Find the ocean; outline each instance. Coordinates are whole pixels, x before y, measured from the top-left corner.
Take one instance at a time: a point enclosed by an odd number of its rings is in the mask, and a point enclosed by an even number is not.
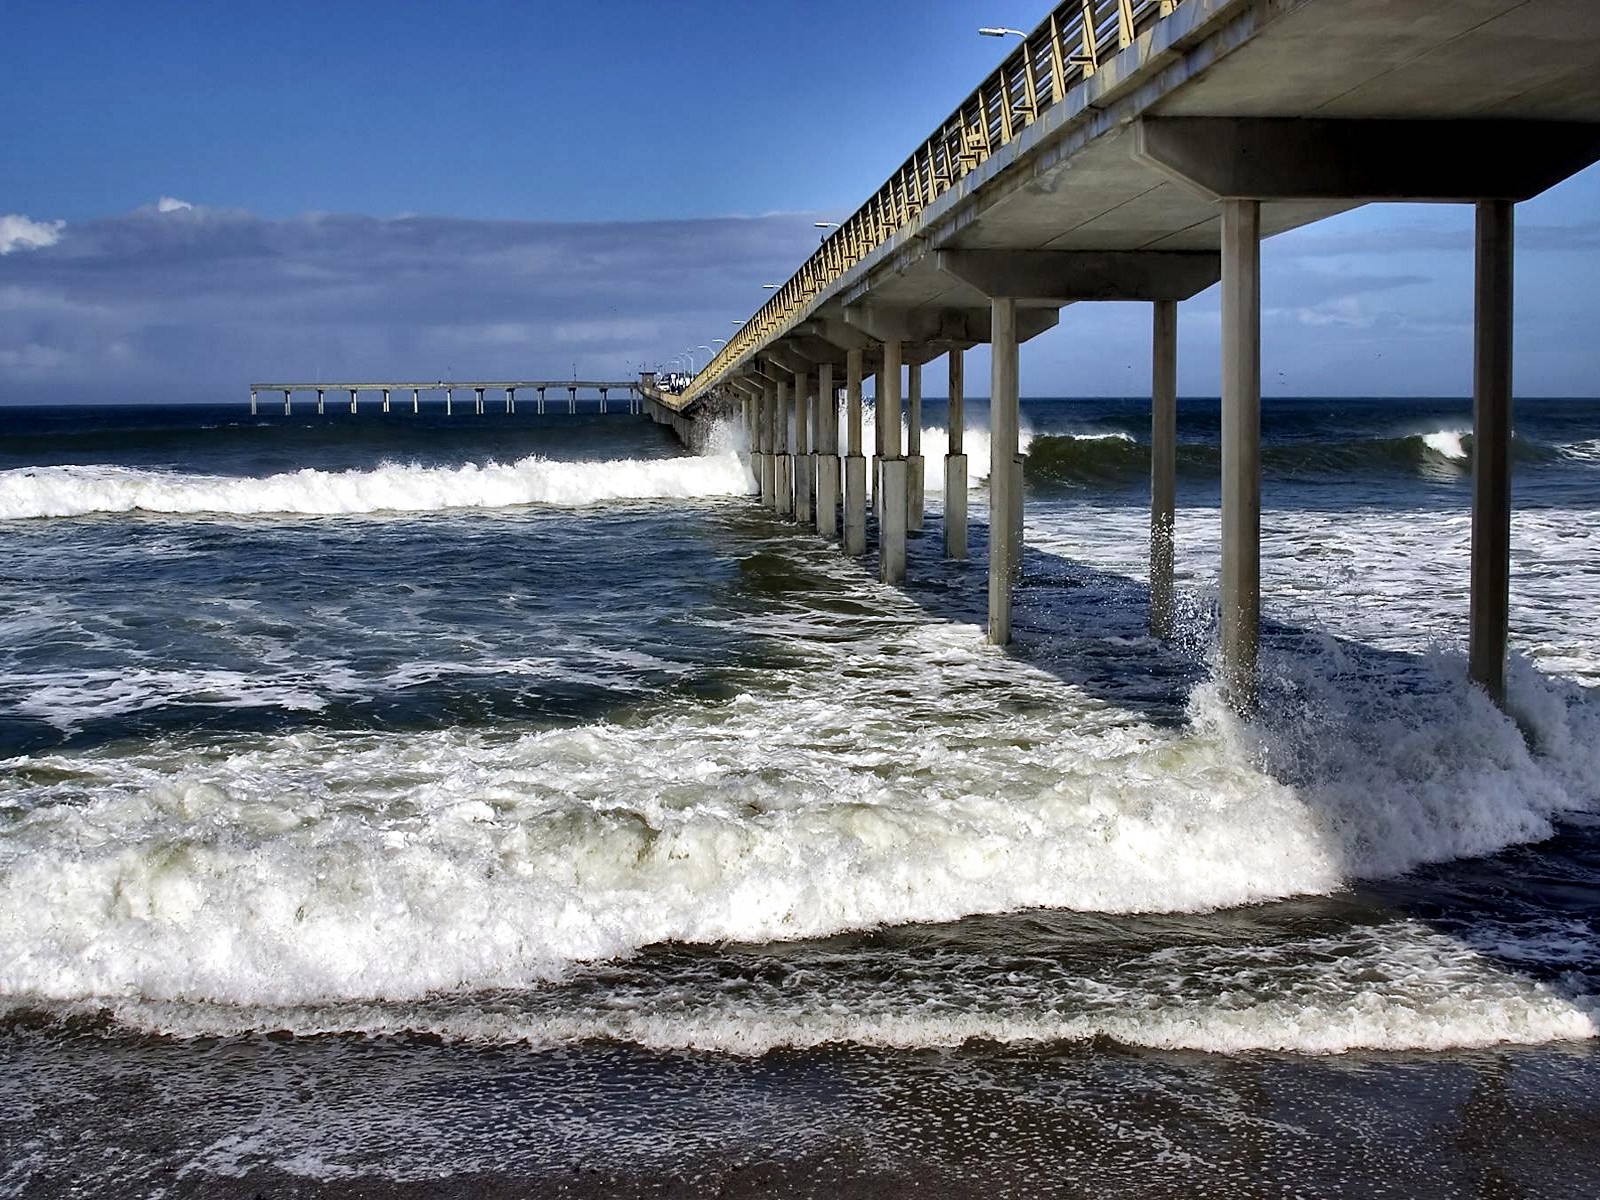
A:
[[[925,405],[929,516],[902,589],[758,506],[736,430],[692,456],[652,423],[622,414],[247,413],[244,405],[0,408],[0,1196],[1582,1196],[1600,1189],[1600,400],[1518,400],[1509,718],[1466,682],[1471,402],[1375,398],[1267,400],[1263,413],[1263,711],[1246,722],[1225,707],[1212,680],[1218,547],[1218,404],[1179,402],[1177,637],[1147,637],[1148,399],[1025,399],[1026,546],[1013,647],[985,645],[986,410],[970,403],[972,560],[941,559],[942,404]]]

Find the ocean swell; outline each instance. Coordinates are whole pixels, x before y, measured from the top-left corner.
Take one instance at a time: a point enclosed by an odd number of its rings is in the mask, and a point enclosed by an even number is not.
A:
[[[1397,474],[1415,478],[1443,480],[1464,479],[1471,471],[1472,436],[1464,430],[1445,430],[1404,435],[1322,441],[1265,442],[1262,448],[1262,469],[1281,476],[1306,477],[1376,474]],[[1122,486],[1145,481],[1150,468],[1150,446],[1125,433],[1092,434],[1037,433],[1027,449],[1026,473],[1033,482],[1093,487]],[[1213,443],[1185,442],[1177,447],[1177,470],[1196,477],[1214,477],[1220,469],[1220,449]],[[1556,447],[1519,439],[1513,443],[1516,460],[1525,465],[1587,460],[1586,446]]]

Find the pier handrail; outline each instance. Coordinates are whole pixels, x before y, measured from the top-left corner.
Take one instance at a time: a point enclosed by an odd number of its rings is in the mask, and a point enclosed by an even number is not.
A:
[[[640,390],[640,380],[596,380],[574,379],[540,380],[461,380],[408,381],[402,382],[278,382],[250,383],[250,390],[267,392],[291,390],[296,391],[320,390],[330,392],[355,390],[363,392],[387,390],[395,391],[416,390],[436,391],[446,389],[471,390],[475,389],[552,390],[576,388],[582,390]]]
[[[1063,99],[1072,85],[1092,76],[1102,64],[1132,44],[1154,22],[1170,14],[1182,0],[1063,0],[858,210],[844,221],[696,375],[684,393],[692,399],[712,386],[742,357],[788,323],[841,276],[889,240],[932,203],[1033,123],[1045,108]]]

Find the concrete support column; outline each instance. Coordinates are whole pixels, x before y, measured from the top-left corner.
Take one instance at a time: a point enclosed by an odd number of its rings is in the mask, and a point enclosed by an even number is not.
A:
[[[908,493],[907,466],[902,453],[901,423],[902,343],[896,339],[884,342],[883,390],[878,397],[876,410],[882,445],[882,460],[880,466],[880,579],[886,583],[897,584],[905,579]]]
[[[818,451],[816,455],[816,528],[819,535],[831,539],[837,536],[840,472],[837,395],[833,379],[833,364],[825,363],[819,367],[818,396]]]
[[[760,455],[757,419],[758,399],[746,392],[742,395],[741,406],[742,427],[747,449],[746,455],[748,464],[759,491],[760,471]]]
[[[964,351],[955,347],[948,354],[948,447],[944,468],[944,546],[946,558],[966,559],[968,551],[967,518],[968,484],[968,466],[964,446]]]
[[[865,552],[866,544],[867,474],[865,453],[862,405],[863,350],[849,349],[846,358],[846,417],[847,451],[844,461],[844,509],[843,548],[846,555],[859,556]]]
[[[1173,630],[1174,518],[1175,510],[1177,302],[1163,300],[1153,304],[1152,352],[1151,499],[1149,562],[1150,598],[1149,625],[1152,634],[1160,639],[1170,636]]]
[[[795,495],[793,515],[796,521],[805,525],[811,525],[814,519],[812,504],[812,487],[814,480],[814,462],[811,443],[812,423],[809,419],[812,406],[809,389],[810,377],[806,371],[795,371],[794,376],[794,439],[792,462]]]
[[[1016,483],[1015,464],[1018,447],[1019,407],[1019,369],[1015,298],[992,299],[992,348],[990,437],[991,441],[989,539],[989,642],[1002,646],[1011,640],[1011,593],[1013,545],[1012,515]]]
[[[871,465],[871,498],[872,514],[875,520],[881,519],[881,465],[884,454],[884,430],[882,414],[882,402],[886,387],[884,373],[881,367],[875,375],[875,395],[873,424],[874,442],[874,452]]]
[[[780,380],[776,386],[777,408],[775,435],[775,462],[776,512],[781,516],[789,516],[793,511],[794,503],[791,419],[792,415],[788,384]]]
[[[352,415],[357,414],[358,410],[358,396],[357,389],[351,388],[349,391],[349,410]]]
[[[291,415],[292,411],[292,406],[291,391],[287,389],[284,392],[284,411],[285,415]]]
[[[475,415],[484,415],[484,388],[475,388]]]
[[[447,416],[453,415],[453,390],[447,387],[446,392],[446,405],[445,412]]]
[[[769,380],[762,383],[760,426],[761,497],[763,506],[776,509],[776,460],[775,455],[776,439],[777,403],[776,384]]]
[[[925,506],[925,471],[922,450],[922,364],[918,362],[910,365],[908,371],[907,406],[907,430],[906,453],[908,482],[907,525],[908,531],[919,532],[923,530]]]
[[[515,389],[508,387],[505,391],[505,410],[507,414],[515,414]]]
[[[1507,200],[1480,201],[1476,208],[1473,467],[1469,675],[1500,707],[1505,705],[1509,608],[1513,390],[1512,335],[1514,258],[1513,253],[1514,204]]]
[[[252,389],[250,393],[250,412],[252,416],[258,415],[258,397],[256,389]]]
[[[317,411],[318,415],[325,415],[325,405],[323,389],[316,389],[317,401]]]
[[[388,387],[382,390],[382,412],[388,414],[391,410],[391,391]]]
[[[413,389],[412,403],[413,405],[413,414],[416,415],[420,413],[420,402],[419,389]]]
[[[1257,703],[1260,596],[1260,202],[1247,199],[1222,200],[1222,329],[1221,500],[1222,566],[1220,584],[1220,630],[1222,685],[1229,702],[1240,712],[1252,711]]]

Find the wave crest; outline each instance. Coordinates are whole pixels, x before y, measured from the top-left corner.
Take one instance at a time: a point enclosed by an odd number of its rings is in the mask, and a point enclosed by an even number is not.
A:
[[[374,469],[335,472],[307,469],[261,477],[233,477],[102,465],[37,467],[0,472],[0,521],[123,513],[262,515],[326,515],[506,508],[534,504],[578,506],[608,501],[746,495],[753,485],[742,456],[731,452],[695,457],[593,461],[555,461],[532,455],[507,464],[492,462],[435,467],[386,463]]]

